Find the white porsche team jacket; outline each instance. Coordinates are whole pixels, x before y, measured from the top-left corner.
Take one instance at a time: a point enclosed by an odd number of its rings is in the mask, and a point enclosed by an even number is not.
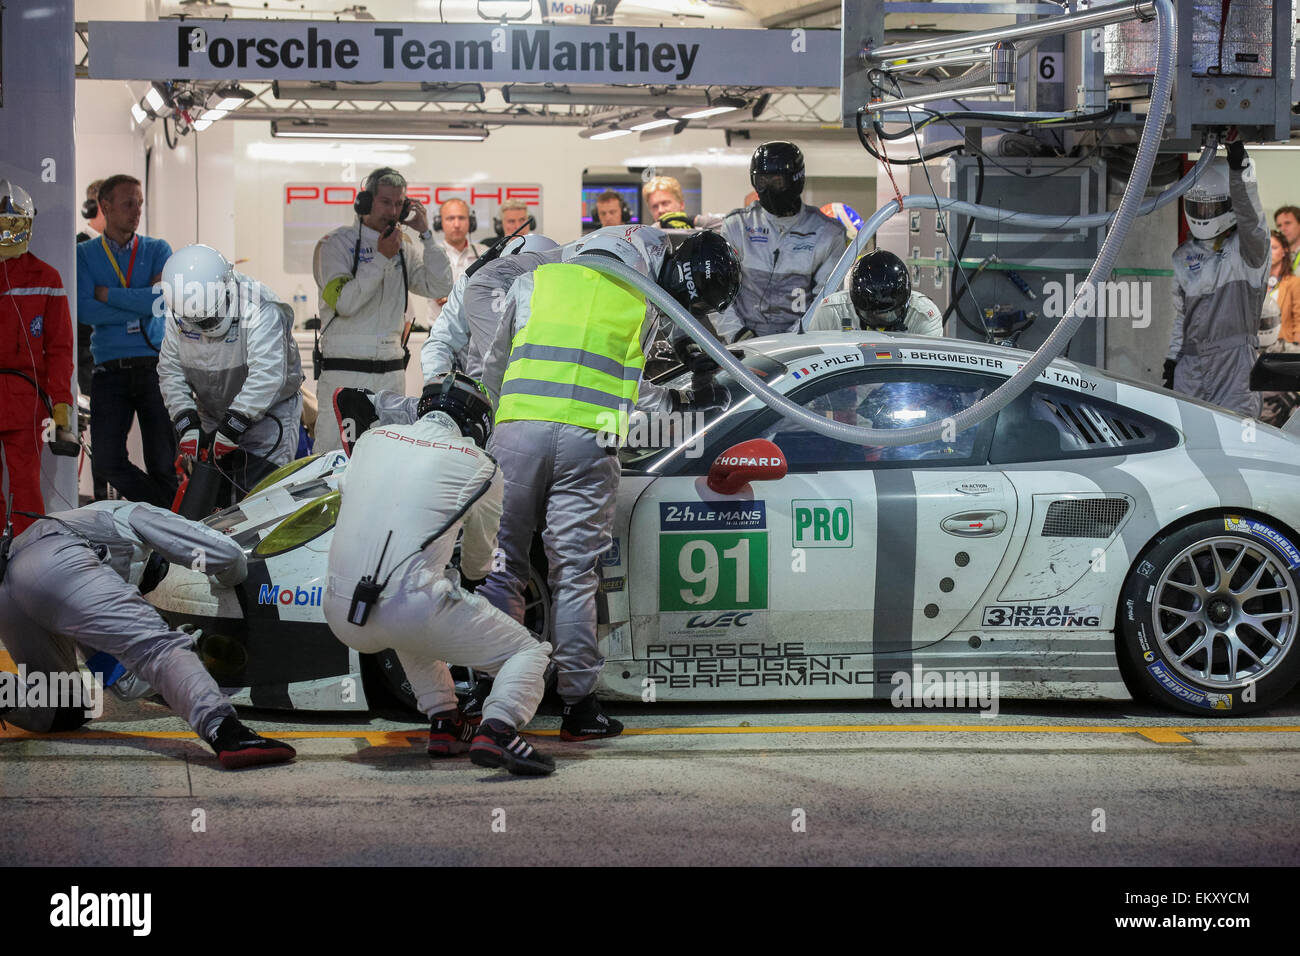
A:
[[[258,420],[272,407],[296,394],[304,378],[298,348],[292,334],[294,311],[262,283],[235,272],[241,306],[239,314],[222,338],[211,338],[186,330],[174,316],[167,324],[157,368],[161,393],[171,419],[192,407],[198,411],[204,430],[213,430],[230,410]]]
[[[373,574],[381,584],[391,573],[396,582],[413,555],[423,553],[428,566],[441,569],[451,561],[459,530],[463,527],[460,568],[463,577],[483,578],[491,571],[502,507],[504,480],[494,460],[470,439],[462,436],[452,417],[436,410],[411,424],[376,425],[360,437],[339,484],[343,499],[328,559],[329,586],[335,594],[350,595],[361,577]],[[425,545],[436,534],[437,540]]]
[[[406,292],[435,299],[447,296],[453,286],[451,268],[445,250],[435,233],[421,243],[400,226],[407,277],[404,286],[401,255],[386,257],[375,250],[379,234],[357,220],[326,235],[316,245],[312,269],[318,286],[321,324],[320,349],[326,359],[349,359],[386,361],[403,358],[402,336],[405,320]],[[357,261],[353,275],[354,252]]]

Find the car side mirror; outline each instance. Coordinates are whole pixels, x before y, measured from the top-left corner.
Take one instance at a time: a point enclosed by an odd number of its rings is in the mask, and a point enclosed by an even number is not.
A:
[[[707,480],[707,487],[716,493],[728,495],[735,494],[751,481],[779,480],[787,474],[788,464],[784,454],[777,445],[767,439],[751,439],[732,446],[719,455],[711,465]]]
[[[1256,391],[1300,391],[1300,353],[1279,353],[1265,353],[1259,356],[1251,371],[1249,382],[1250,389]]]

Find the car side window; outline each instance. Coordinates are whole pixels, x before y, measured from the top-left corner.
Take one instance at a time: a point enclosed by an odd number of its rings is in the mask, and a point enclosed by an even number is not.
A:
[[[1162,450],[1176,445],[1179,437],[1173,428],[1148,416],[1097,398],[1093,398],[1051,385],[1035,384],[999,414],[989,454],[991,463],[1000,464],[1118,455]]]
[[[792,399],[814,413],[845,424],[883,429],[897,429],[944,422],[993,391],[998,380],[969,372],[930,368],[878,367],[828,376],[790,394]],[[920,444],[888,447],[870,447],[830,438],[769,411],[760,416],[750,436],[770,439],[782,449],[793,472],[863,468],[926,467],[984,464],[991,426],[985,424]]]

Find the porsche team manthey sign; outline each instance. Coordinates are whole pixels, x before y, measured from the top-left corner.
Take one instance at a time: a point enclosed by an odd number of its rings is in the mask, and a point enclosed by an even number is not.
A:
[[[839,87],[839,30],[729,30],[673,28],[640,29],[599,27],[237,20],[187,20],[144,22],[92,22],[89,26],[89,76],[96,79],[299,80],[445,82],[523,82],[790,87]]]

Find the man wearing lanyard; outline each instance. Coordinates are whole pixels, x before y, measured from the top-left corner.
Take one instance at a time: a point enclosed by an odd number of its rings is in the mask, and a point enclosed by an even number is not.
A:
[[[175,438],[159,387],[156,368],[165,325],[154,287],[172,250],[166,241],[137,234],[144,197],[138,179],[120,174],[105,179],[97,199],[106,221],[100,238],[77,245],[78,319],[94,328],[90,346],[95,364],[91,390],[91,451],[103,478],[125,499],[169,507],[176,490],[173,462],[176,454]],[[133,417],[139,420],[145,471],[128,459],[127,440]]]

